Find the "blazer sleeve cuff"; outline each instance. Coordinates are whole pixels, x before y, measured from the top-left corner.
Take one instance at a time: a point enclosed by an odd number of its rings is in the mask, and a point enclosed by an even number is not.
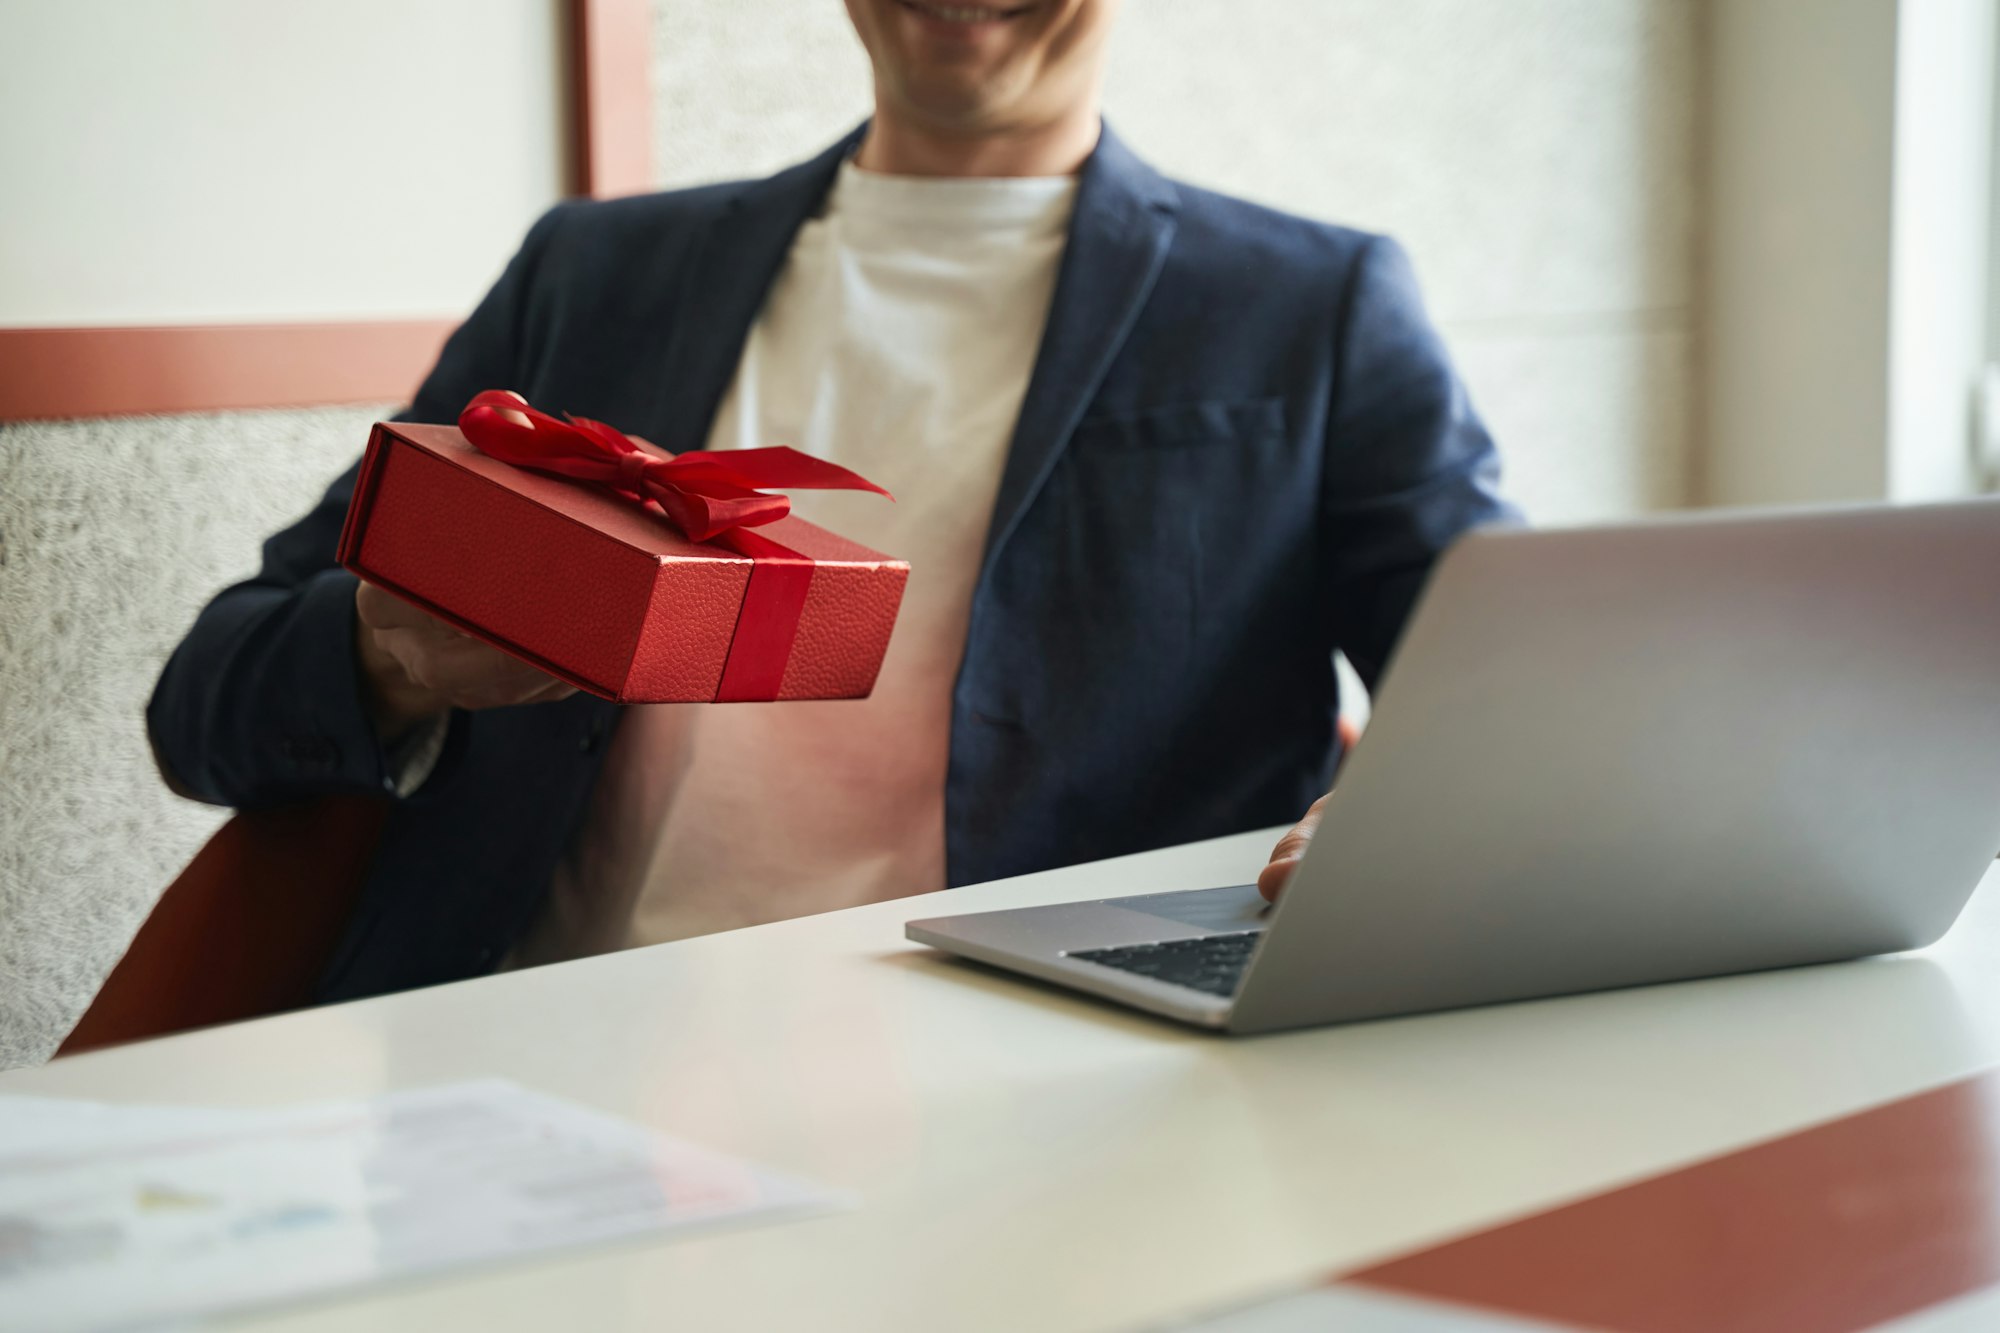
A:
[[[286,648],[293,664],[292,685],[276,703],[276,725],[269,741],[278,751],[272,757],[286,787],[377,791],[396,796],[397,780],[366,710],[358,667],[354,597],[358,579],[343,568],[320,570],[305,583]]]

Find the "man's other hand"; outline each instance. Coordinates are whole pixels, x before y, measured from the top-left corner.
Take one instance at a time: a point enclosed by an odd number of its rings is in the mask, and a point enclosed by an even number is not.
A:
[[[1276,845],[1266,866],[1260,873],[1257,882],[1261,894],[1269,903],[1275,901],[1292,875],[1319,825],[1328,796],[1322,796],[1311,805],[1303,817]],[[1360,727],[1345,714],[1336,721],[1341,755],[1347,755],[1360,740]]]
[[[1297,824],[1281,838],[1272,851],[1270,859],[1258,876],[1257,887],[1267,901],[1275,902],[1294,871],[1308,844],[1317,830],[1328,796],[1322,796],[1312,804]]]
[[[366,700],[379,737],[391,744],[419,724],[452,708],[481,709],[557,700],[573,694],[576,688],[465,634],[384,590],[362,581],[356,589],[357,644]]]

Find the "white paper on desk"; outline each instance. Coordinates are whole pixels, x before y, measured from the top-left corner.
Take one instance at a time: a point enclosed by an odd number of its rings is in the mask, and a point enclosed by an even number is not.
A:
[[[90,1145],[102,1148],[135,1138],[157,1139],[191,1131],[229,1127],[259,1113],[249,1111],[168,1106],[135,1106],[45,1097],[0,1096],[0,1162],[32,1153]]]
[[[258,1305],[466,1264],[725,1222],[768,1220],[839,1206],[838,1196],[505,1082],[488,1081],[392,1095],[380,1099],[272,1112],[211,1112],[162,1108],[23,1107],[40,1099],[0,1098],[0,1327],[11,1331],[115,1328]],[[67,1136],[51,1123],[63,1113],[85,1129]],[[9,1128],[30,1130],[24,1152],[6,1134]]]

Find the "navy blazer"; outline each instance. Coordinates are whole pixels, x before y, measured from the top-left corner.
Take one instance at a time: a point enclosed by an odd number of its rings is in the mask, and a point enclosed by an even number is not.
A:
[[[1495,451],[1423,310],[1407,259],[1393,241],[1298,218],[1162,179],[1106,131],[1083,170],[1051,311],[1000,483],[953,700],[945,805],[948,883],[959,885],[1290,821],[1326,788],[1335,757],[1336,647],[1373,684],[1437,555],[1467,528],[1506,517]],[[477,390],[511,386],[542,408],[597,417],[675,451],[699,449],[795,230],[817,210],[860,131],[813,160],[767,179],[555,207],[536,224],[496,285],[447,345],[405,417],[448,423]],[[619,708],[580,695],[560,703],[453,715],[444,755],[428,782],[393,810],[358,910],[317,993],[329,1001],[463,978],[490,970],[530,924],[589,799]],[[355,472],[350,469],[305,518],[266,542],[260,574],[217,595],[167,664],[147,712],[156,754],[176,787],[215,803],[251,808],[331,792],[394,790],[356,685],[354,581],[333,559]]]

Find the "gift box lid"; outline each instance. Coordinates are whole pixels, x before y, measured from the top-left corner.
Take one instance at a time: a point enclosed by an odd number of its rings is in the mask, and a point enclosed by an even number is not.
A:
[[[464,631],[588,691],[622,702],[714,698],[729,660],[754,560],[721,544],[692,542],[658,509],[601,488],[511,465],[479,451],[453,426],[380,422],[373,433],[341,537],[341,564]],[[787,517],[753,530],[812,564],[811,587],[766,698],[854,697],[868,693],[900,601],[909,565],[800,519]],[[636,438],[634,443],[664,458],[665,453]]]

